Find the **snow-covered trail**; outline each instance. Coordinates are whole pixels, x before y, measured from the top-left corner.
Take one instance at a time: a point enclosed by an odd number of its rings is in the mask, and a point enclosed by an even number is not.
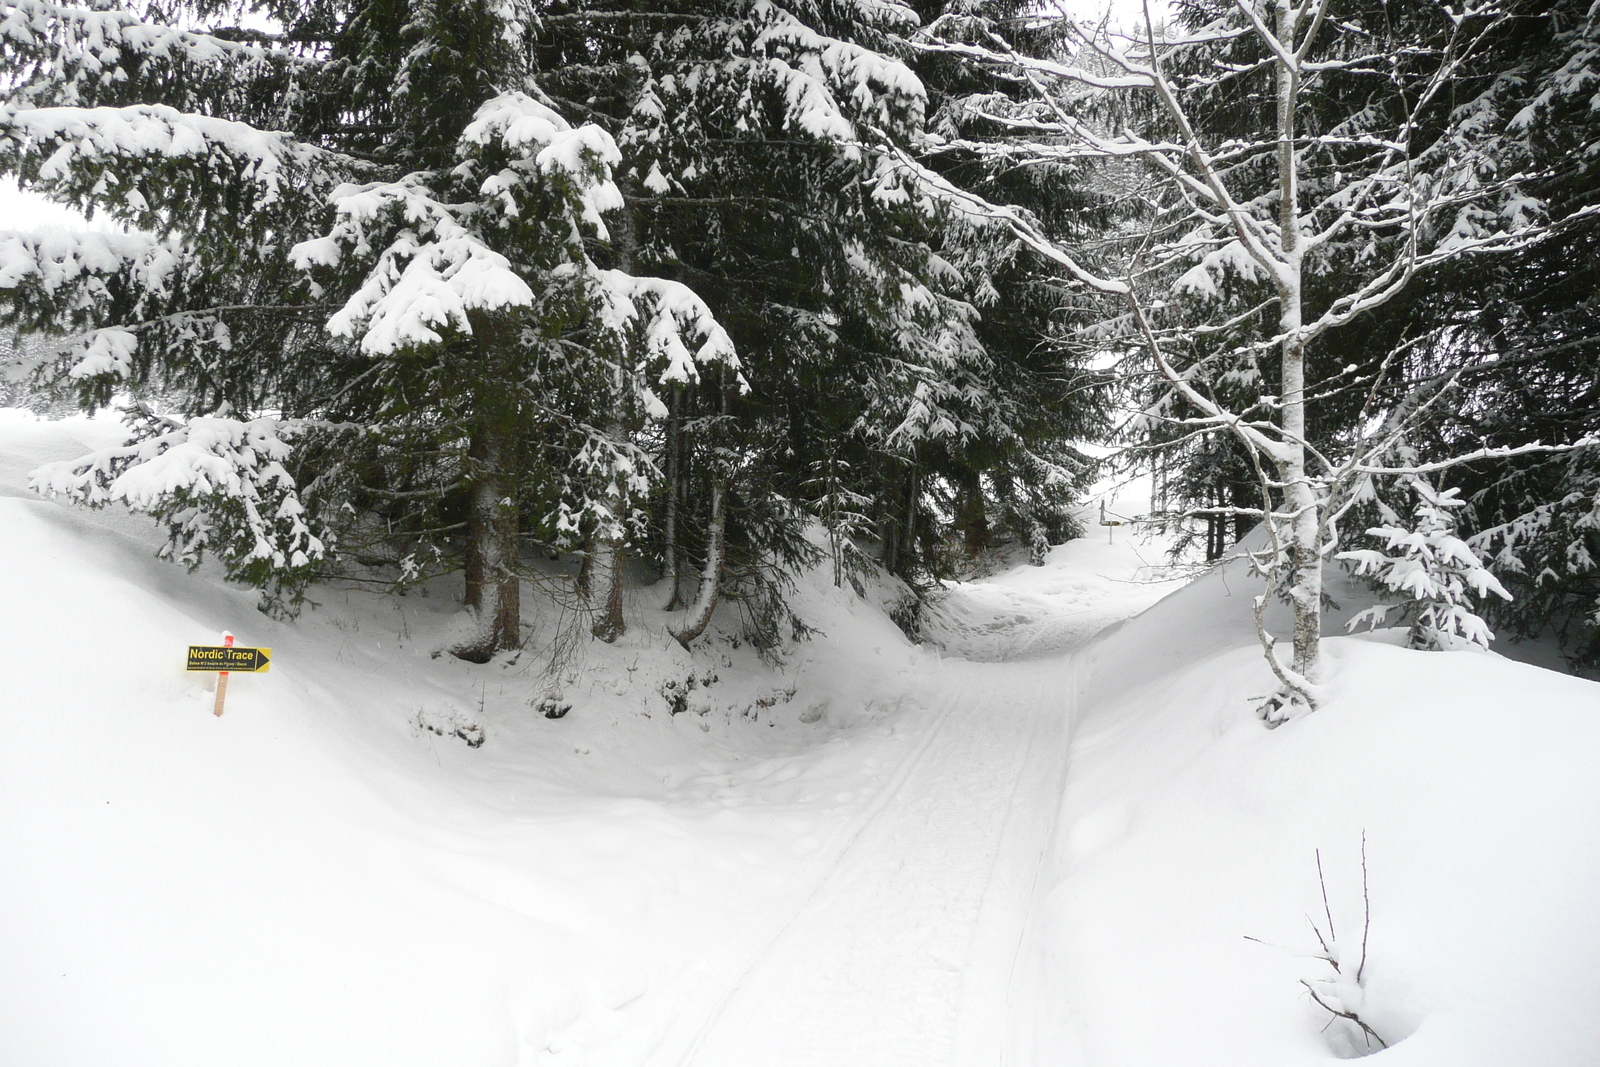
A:
[[[847,1063],[880,1067],[998,1067],[1011,1061],[1018,1020],[1032,1016],[1033,959],[1023,953],[1040,871],[1059,818],[1078,689],[1077,650],[1181,584],[1147,579],[1161,551],[1125,540],[1121,545],[1082,539],[1056,549],[1044,568],[1019,567],[991,579],[954,585],[925,623],[927,633],[952,653],[936,663],[907,696],[928,710],[901,725],[924,731],[843,843],[769,927],[738,973],[720,990],[667,1063],[672,1067],[836,1067]]]
[[[293,623],[260,618],[250,594],[151,558],[160,535],[141,516],[68,510],[25,491],[28,470],[119,437],[114,419],[42,421],[0,413],[0,484],[6,601],[0,658],[19,693],[0,705],[8,736],[0,792],[0,1000],[0,1063],[22,1067],[82,1067],[100,1063],[678,1067],[1001,1065],[1038,969],[1022,935],[1062,792],[1075,686],[1073,648],[1160,595],[1138,579],[1149,564],[1126,546],[1082,540],[1055,548],[1048,563],[954,586],[921,646],[910,644],[872,599],[811,574],[794,595],[815,636],[770,662],[728,632],[691,654],[655,646],[648,625],[617,646],[597,646],[559,678],[572,713],[555,720],[533,713],[544,677],[516,662],[489,670],[433,656],[456,619],[452,589],[430,589],[402,601],[334,590]],[[224,628],[275,649],[273,673],[241,682],[223,719],[175,654]],[[100,670],[82,671],[67,640],[89,625],[109,640]],[[466,721],[481,731],[477,749],[449,729]]]
[[[934,682],[943,695],[933,706],[922,742],[888,781],[868,818],[732,986],[725,990],[679,1063],[696,1067],[819,1067],[840,1064],[898,1065],[999,1064],[1006,1032],[1007,989],[1035,872],[1053,821],[1054,802],[1071,720],[1071,659],[1065,656],[1025,673],[1003,664],[945,660]]]
[[[911,645],[881,609],[892,598],[838,587],[822,571],[800,576],[793,603],[814,634],[772,658],[738,640],[737,619],[690,654],[647,624],[562,666],[567,716],[537,714],[551,677],[513,659],[487,668],[433,655],[455,630],[456,593],[441,584],[402,599],[333,588],[293,623],[260,617],[252,594],[152,558],[161,536],[140,516],[69,509],[26,493],[28,470],[121,439],[114,419],[45,421],[0,408],[0,414],[0,1067],[794,1067],[1319,1066],[1364,1048],[1313,1006],[1302,983],[1329,979],[1308,943],[1307,913],[1372,936],[1360,1011],[1393,1046],[1382,1058],[1415,1067],[1592,1067],[1600,1040],[1599,716],[1596,685],[1479,653],[1417,653],[1370,639],[1330,638],[1328,706],[1268,733],[1248,698],[1272,684],[1254,636],[1242,564],[1216,569],[1162,601],[1160,548],[1116,531],[1055,547],[1043,567],[1018,566],[949,588]],[[225,628],[275,649],[272,673],[241,679],[222,719],[180,653]]]

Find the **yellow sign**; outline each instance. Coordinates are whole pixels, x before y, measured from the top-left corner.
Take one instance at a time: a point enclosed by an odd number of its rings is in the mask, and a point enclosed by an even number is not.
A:
[[[225,646],[189,646],[186,670],[205,672],[236,672],[257,673],[269,671],[270,666],[271,648],[261,648]]]

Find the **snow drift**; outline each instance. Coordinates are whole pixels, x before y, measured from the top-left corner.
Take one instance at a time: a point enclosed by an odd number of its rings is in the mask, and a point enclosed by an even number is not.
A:
[[[1238,563],[1216,570],[1100,640],[1080,655],[1083,686],[1060,822],[1032,923],[1035,986],[1022,990],[1021,1063],[1129,1067],[1164,1064],[1288,1067],[1377,1052],[1376,1062],[1441,1067],[1592,1064],[1600,1055],[1600,788],[1600,685],[1480,652],[1416,652],[1382,643],[1405,632],[1329,640],[1329,699],[1323,709],[1267,732],[1251,707],[1274,687],[1249,623],[1249,600],[1258,589]],[[1370,1024],[1388,1050],[1316,1005],[1302,981]],[[1312,923],[1327,937],[1331,924],[1346,980],[1337,983]],[[1335,593],[1353,611],[1361,591],[1347,583]],[[1350,982],[1366,941],[1362,983]]]

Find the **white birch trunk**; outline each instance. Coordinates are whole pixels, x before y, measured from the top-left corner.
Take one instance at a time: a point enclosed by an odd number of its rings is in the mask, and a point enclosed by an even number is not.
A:
[[[683,627],[673,632],[674,638],[687,649],[692,642],[702,634],[709,623],[720,596],[720,580],[725,558],[725,509],[724,505],[725,487],[721,481],[713,482],[706,559],[696,600]]]
[[[1302,335],[1303,261],[1295,139],[1295,107],[1299,92],[1298,71],[1280,59],[1277,64],[1277,118],[1279,145],[1281,243],[1284,269],[1279,287],[1282,341],[1282,420],[1286,447],[1278,464],[1289,519],[1292,575],[1289,594],[1293,610],[1293,671],[1312,685],[1319,680],[1322,582],[1320,544],[1320,504],[1309,478],[1306,464],[1305,347]],[[1275,32],[1284,52],[1292,54],[1295,48],[1295,16],[1288,0],[1278,0]]]

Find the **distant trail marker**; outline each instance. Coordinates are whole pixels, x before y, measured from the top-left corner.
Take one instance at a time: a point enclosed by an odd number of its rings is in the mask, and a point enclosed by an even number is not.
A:
[[[186,670],[192,672],[217,672],[218,676],[214,714],[220,717],[223,713],[228,677],[230,672],[262,673],[270,669],[271,648],[234,647],[234,635],[224,632],[222,646],[189,646]]]
[[[1108,543],[1112,543],[1114,538],[1114,528],[1123,525],[1123,522],[1115,519],[1108,519],[1105,501],[1102,499],[1100,503],[1100,515],[1099,524],[1108,528]]]

